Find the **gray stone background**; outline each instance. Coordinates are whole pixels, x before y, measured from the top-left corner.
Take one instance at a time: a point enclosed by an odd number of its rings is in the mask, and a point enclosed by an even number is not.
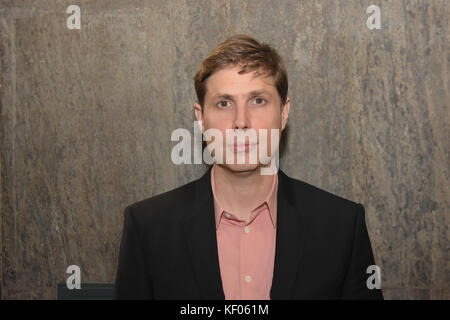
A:
[[[126,205],[184,184],[200,176],[207,168],[203,165],[173,165],[170,159],[171,148],[177,143],[170,141],[171,132],[177,128],[193,129],[195,95],[193,77],[202,59],[220,42],[235,33],[245,33],[274,46],[285,59],[290,83],[289,93],[292,103],[286,152],[281,160],[281,168],[291,176],[363,204],[376,261],[381,269],[382,288],[386,299],[450,299],[449,244],[449,55],[448,51],[449,1],[375,1],[371,0],[325,1],[180,1],[0,1],[1,45],[1,238],[0,288],[3,299],[55,299],[57,283],[67,281],[66,267],[73,264],[80,265],[82,282],[114,282],[124,211]],[[81,7],[81,30],[68,30],[66,7],[75,3]],[[368,30],[366,8],[372,4],[380,5],[382,30]]]

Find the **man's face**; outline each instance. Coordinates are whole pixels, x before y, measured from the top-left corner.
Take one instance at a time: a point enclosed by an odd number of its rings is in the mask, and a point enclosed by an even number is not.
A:
[[[262,75],[254,77],[254,72],[238,74],[241,69],[237,66],[231,65],[212,74],[207,80],[203,112],[200,105],[195,102],[194,107],[197,120],[202,121],[203,131],[213,128],[218,130],[222,133],[223,141],[223,164],[218,164],[236,172],[243,172],[255,170],[262,166],[267,167],[268,165],[262,164],[259,149],[266,148],[268,157],[277,149],[271,147],[271,143],[279,144],[279,138],[271,142],[271,130],[277,129],[280,137],[286,125],[290,107],[290,101],[289,96],[285,105],[281,108],[281,101],[272,78]],[[227,141],[227,133],[233,132],[238,134],[252,131],[256,132],[255,139],[249,135],[245,137],[245,144],[237,140],[233,141]],[[261,129],[267,129],[267,138],[262,139],[260,134]],[[245,164],[237,164],[237,156],[245,158]],[[226,162],[230,156],[236,157],[232,164]],[[251,153],[254,153],[257,160],[252,161]],[[213,149],[212,154],[216,155]]]

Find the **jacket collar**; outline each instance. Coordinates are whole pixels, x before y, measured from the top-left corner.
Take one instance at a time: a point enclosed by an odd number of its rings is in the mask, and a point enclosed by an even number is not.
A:
[[[220,272],[215,221],[214,205],[211,184],[211,167],[205,174],[194,183],[195,192],[194,199],[194,212],[187,213],[182,222],[196,279],[200,290],[200,294],[203,299],[225,299]],[[305,213],[294,206],[295,195],[291,179],[279,169],[278,174],[276,247],[273,279],[270,294],[271,299],[290,299],[303,249],[303,245],[306,237],[305,218]]]

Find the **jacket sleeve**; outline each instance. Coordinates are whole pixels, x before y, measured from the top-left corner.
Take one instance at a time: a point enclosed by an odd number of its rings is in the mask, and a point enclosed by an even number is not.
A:
[[[142,243],[137,231],[135,220],[131,207],[129,205],[124,212],[124,223],[121,243],[120,248],[118,264],[114,289],[114,299],[153,299],[150,273],[144,262],[144,257],[142,247]]]
[[[344,282],[342,294],[342,299],[348,299],[379,300],[383,299],[381,288],[379,289],[369,289],[367,285],[367,280],[373,273],[367,273],[367,268],[372,265],[375,265],[374,257],[365,221],[365,208],[360,204],[358,204],[355,223],[351,257],[350,258],[347,274]]]

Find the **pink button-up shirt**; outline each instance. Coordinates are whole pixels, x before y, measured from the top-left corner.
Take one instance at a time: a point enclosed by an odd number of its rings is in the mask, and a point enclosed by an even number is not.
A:
[[[248,222],[237,219],[233,213],[226,211],[216,197],[214,177],[214,165],[211,172],[211,184],[213,194],[220,270],[224,292],[226,300],[270,300],[270,292],[273,276],[275,252],[278,175],[273,175],[273,181],[271,190],[263,202],[251,211]]]

